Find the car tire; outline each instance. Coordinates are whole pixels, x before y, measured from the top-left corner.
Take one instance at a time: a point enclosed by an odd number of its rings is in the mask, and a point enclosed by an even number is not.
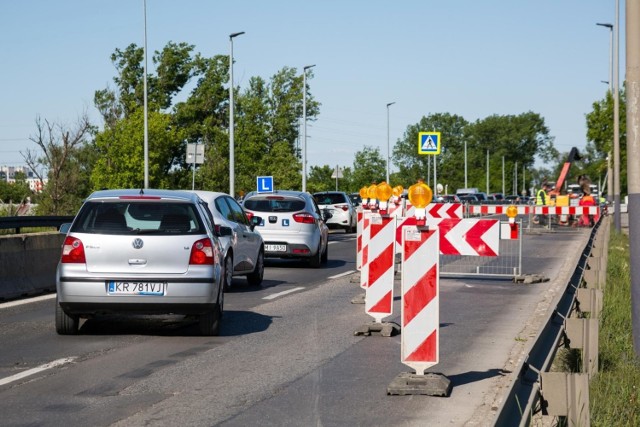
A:
[[[232,255],[227,255],[224,261],[223,288],[224,292],[229,291],[232,285],[233,277],[233,259]]]
[[[254,286],[260,286],[263,280],[264,272],[264,254],[262,250],[260,250],[256,262],[256,266],[253,272],[247,275],[247,281],[249,285]]]
[[[318,248],[317,252],[314,256],[309,259],[309,263],[311,267],[315,268],[319,268],[322,263],[322,259],[323,255],[322,251],[322,247],[321,244]]]
[[[325,251],[323,253],[321,257],[321,262],[322,264],[326,264],[328,261],[328,243],[325,247]]]
[[[79,316],[71,316],[67,314],[56,300],[56,309],[55,318],[56,332],[60,335],[75,335],[78,333],[79,321]]]

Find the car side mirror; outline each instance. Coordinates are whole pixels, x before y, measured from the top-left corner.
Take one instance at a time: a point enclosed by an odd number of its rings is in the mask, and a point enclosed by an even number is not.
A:
[[[62,225],[61,223],[59,230],[60,234],[67,234],[72,224],[70,223],[63,223]]]
[[[333,216],[329,209],[323,209],[322,212],[322,217],[324,221],[326,221],[331,218],[333,217]]]
[[[250,222],[250,227],[253,232],[254,228],[262,223],[262,217],[258,216],[252,216]]]

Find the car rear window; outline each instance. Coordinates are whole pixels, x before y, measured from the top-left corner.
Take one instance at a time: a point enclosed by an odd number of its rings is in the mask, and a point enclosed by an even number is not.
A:
[[[326,194],[318,194],[314,195],[314,199],[315,199],[317,204],[322,205],[338,204],[342,204],[346,203],[346,197],[342,194],[336,194],[328,193]]]
[[[252,198],[244,201],[244,207],[249,210],[259,212],[297,212],[305,209],[305,201],[297,198],[274,197],[272,198]]]
[[[83,205],[72,226],[71,232],[95,234],[125,234],[133,235],[140,234],[163,235],[190,234],[206,234],[205,228],[195,206],[190,203],[184,203],[165,201],[126,200],[126,201],[111,202],[89,201]]]

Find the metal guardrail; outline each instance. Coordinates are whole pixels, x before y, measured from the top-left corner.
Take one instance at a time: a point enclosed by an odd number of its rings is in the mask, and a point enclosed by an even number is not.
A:
[[[580,286],[596,233],[603,221],[602,217],[594,228],[577,265],[563,294],[532,347],[518,369],[518,375],[512,384],[509,392],[503,403],[496,420],[495,426],[527,426],[537,411],[536,404],[539,400],[541,373],[549,370],[564,333],[564,320],[568,318],[574,307],[577,290]]]
[[[74,216],[13,216],[9,217],[0,217],[0,229],[15,229],[16,233],[19,234],[21,229],[27,227],[55,227],[59,229],[62,223],[69,223],[73,221]]]

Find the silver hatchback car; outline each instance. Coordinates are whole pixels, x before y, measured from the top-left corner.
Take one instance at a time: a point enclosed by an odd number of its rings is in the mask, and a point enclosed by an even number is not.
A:
[[[260,233],[265,241],[265,257],[296,258],[308,259],[312,267],[318,267],[328,260],[328,228],[325,222],[330,214],[321,211],[312,196],[308,192],[278,190],[272,193],[261,193],[253,192],[246,195],[243,204],[245,210],[249,216],[261,216],[262,220],[256,228]]]
[[[261,217],[255,216],[249,221],[243,209],[236,200],[226,193],[206,191],[193,191],[206,202],[213,216],[216,227],[225,226],[231,228],[231,235],[221,235],[219,239],[223,249],[224,269],[224,289],[230,289],[234,276],[246,276],[249,284],[257,287],[262,283],[264,274],[264,245],[262,236],[255,230],[255,226],[262,221]]]
[[[79,319],[105,313],[144,314],[176,314],[197,316],[202,335],[219,335],[224,300],[222,256],[221,246],[215,233],[213,220],[203,201],[194,194],[182,191],[146,190],[109,190],[95,192],[86,199],[71,225],[66,223],[60,230],[66,234],[56,275],[57,298],[55,323],[57,332],[65,335],[78,333]]]

